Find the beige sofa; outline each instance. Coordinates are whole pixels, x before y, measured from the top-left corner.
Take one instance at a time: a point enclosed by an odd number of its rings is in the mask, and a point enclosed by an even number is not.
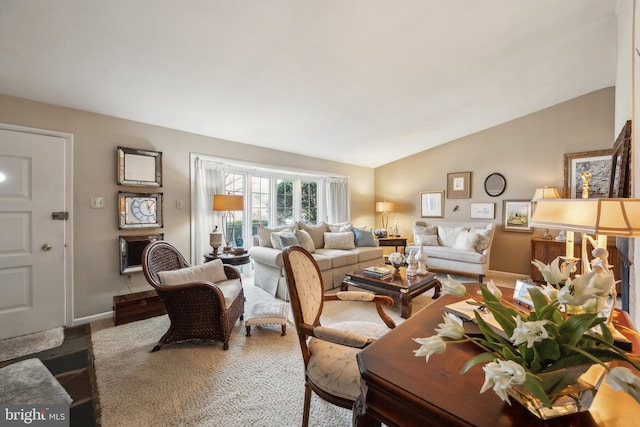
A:
[[[273,295],[288,301],[289,297],[283,266],[282,247],[291,244],[298,244],[311,252],[321,272],[325,289],[331,289],[339,286],[347,274],[371,265],[384,264],[383,250],[378,246],[371,229],[355,227],[347,223],[310,225],[299,222],[293,225],[269,228],[261,226],[253,240],[253,246],[249,248],[249,253],[254,264],[254,284],[262,288]]]
[[[456,272],[478,275],[478,280],[481,284],[489,269],[491,248],[492,243],[495,232],[495,224],[483,222],[442,222],[430,224],[422,220],[416,220],[413,225],[414,241],[405,247],[405,254],[414,253],[421,246],[428,257],[426,267]]]

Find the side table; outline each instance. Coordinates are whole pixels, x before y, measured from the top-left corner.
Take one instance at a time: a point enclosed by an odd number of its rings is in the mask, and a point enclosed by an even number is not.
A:
[[[250,255],[246,252],[238,255],[231,253],[219,253],[214,255],[214,253],[204,254],[205,262],[208,262],[219,258],[222,262],[224,264],[236,266],[247,264],[250,262]]]
[[[398,252],[398,247],[401,246],[403,247],[403,252],[406,247],[407,243],[407,238],[399,237],[387,237],[385,238],[378,238],[379,246],[385,246],[389,247],[391,246],[395,247],[395,251]]]

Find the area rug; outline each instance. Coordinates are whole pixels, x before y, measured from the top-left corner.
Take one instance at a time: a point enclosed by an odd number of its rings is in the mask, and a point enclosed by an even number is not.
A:
[[[294,324],[289,323],[286,336],[280,336],[280,326],[252,328],[251,336],[246,338],[243,321],[237,323],[232,334],[229,350],[223,352],[221,343],[209,344],[183,344],[169,345],[154,353],[149,352],[169,326],[168,316],[163,316],[113,327],[110,320],[92,323],[92,336],[97,382],[101,405],[103,427],[126,426],[210,426],[214,425],[235,426],[293,426],[301,424],[304,392],[303,364]],[[340,301],[326,303],[321,322],[325,324],[350,319],[380,321],[373,304]],[[311,405],[310,426],[351,426],[351,411],[331,405],[313,395]],[[270,295],[253,285],[251,279],[243,279],[247,303],[244,311],[248,313],[252,304],[274,300]],[[432,290],[413,299],[413,313],[432,303]],[[398,324],[402,322],[400,306],[385,309]]]
[[[38,353],[38,352],[57,347],[61,345],[64,339],[64,332],[62,327],[58,327],[47,330],[27,335],[0,340],[0,362],[10,360],[30,354]]]
[[[36,358],[32,358],[12,364],[0,369],[0,404],[70,404],[72,399],[64,388],[54,377],[42,362]]]

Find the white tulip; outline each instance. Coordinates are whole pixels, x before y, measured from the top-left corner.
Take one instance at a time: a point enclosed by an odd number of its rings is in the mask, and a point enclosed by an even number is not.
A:
[[[438,336],[443,337],[447,337],[456,340],[463,338],[464,332],[463,321],[455,315],[448,313],[443,314],[444,323],[439,324],[435,330]]]
[[[504,401],[510,404],[506,390],[513,384],[523,384],[526,379],[526,372],[524,368],[516,362],[512,361],[497,360],[486,364],[483,368],[485,375],[485,381],[479,393],[482,393],[490,388]]]
[[[514,328],[513,334],[510,338],[515,346],[519,345],[527,341],[527,347],[529,348],[533,347],[534,342],[538,342],[543,340],[549,338],[548,332],[544,326],[546,324],[551,322],[546,320],[536,321],[530,321],[524,322],[519,315],[516,318],[516,328]]]
[[[609,372],[607,376],[606,381],[614,391],[623,391],[631,395],[640,404],[640,378],[633,374],[629,368],[623,367],[614,367]]]
[[[416,357],[425,356],[427,362],[432,354],[438,354],[443,353],[446,349],[446,344],[444,340],[439,336],[435,335],[430,337],[424,338],[413,338],[413,340],[421,345],[419,349],[414,351]]]
[[[463,297],[466,293],[466,287],[462,283],[455,280],[449,275],[447,275],[447,281],[442,284],[442,294],[448,295],[452,295],[458,297]]]

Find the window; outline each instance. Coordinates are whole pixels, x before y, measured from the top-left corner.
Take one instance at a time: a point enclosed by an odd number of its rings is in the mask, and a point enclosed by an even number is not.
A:
[[[289,225],[294,223],[294,210],[293,206],[294,202],[293,181],[291,180],[276,179],[276,225]]]

